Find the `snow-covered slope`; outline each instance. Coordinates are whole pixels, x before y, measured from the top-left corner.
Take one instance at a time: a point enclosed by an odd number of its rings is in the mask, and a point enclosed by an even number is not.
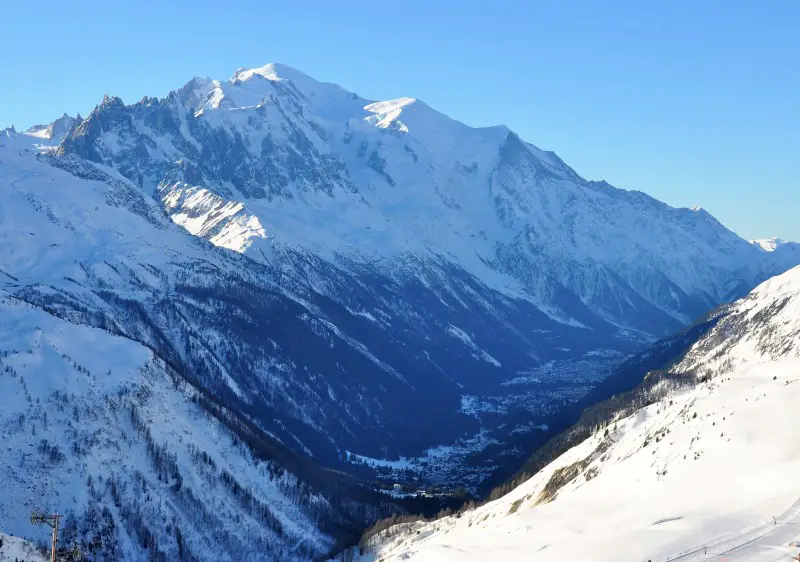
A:
[[[770,238],[756,239],[750,241],[753,245],[767,252],[772,252],[789,242],[777,237],[768,237]]]
[[[45,556],[41,555],[36,546],[27,541],[14,536],[10,536],[0,532],[0,562],[47,562]]]
[[[799,550],[789,544],[800,537],[800,409],[800,267],[763,284],[728,310],[723,317],[650,392],[654,403],[598,429],[594,436],[574,447],[503,498],[456,517],[398,527],[373,539],[373,552],[364,559],[397,560],[553,560],[631,561],[702,560],[784,560]]]
[[[77,539],[83,545],[97,544],[87,552],[97,560],[207,559],[229,559],[238,550],[268,554],[275,559],[303,559],[326,552],[334,541],[319,531],[318,525],[299,498],[298,480],[278,465],[253,456],[226,427],[199,407],[197,391],[170,373],[167,365],[144,346],[101,330],[70,324],[8,296],[0,300],[0,395],[0,430],[3,434],[0,515],[4,530],[45,541],[50,529],[30,526],[30,511],[56,511],[67,515],[60,532],[65,545]],[[262,560],[262,556],[240,556],[234,559]]]
[[[83,119],[80,115],[73,118],[65,113],[53,122],[46,125],[37,125],[30,128],[25,132],[28,136],[40,139],[42,146],[56,147],[61,143],[74,127],[81,123]]]

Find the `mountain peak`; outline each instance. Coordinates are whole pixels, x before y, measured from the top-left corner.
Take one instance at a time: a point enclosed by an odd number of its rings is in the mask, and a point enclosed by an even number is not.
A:
[[[263,66],[249,69],[241,68],[237,69],[229,81],[231,83],[248,81],[254,77],[258,77],[265,78],[272,81],[289,80],[293,81],[302,80],[314,80],[311,77],[287,65],[279,63],[269,63]]]
[[[101,109],[121,107],[124,107],[124,103],[121,98],[106,93],[103,98],[102,102],[98,107]]]
[[[759,248],[760,250],[768,252],[772,252],[785,245],[788,242],[778,237],[771,237],[767,238],[751,240],[750,239],[750,243]]]
[[[76,118],[70,117],[67,113],[63,113],[59,118],[48,124],[40,124],[32,126],[25,131],[25,135],[36,139],[53,141],[55,144],[59,144],[67,134],[71,128],[75,123],[80,123],[82,119],[79,114]]]

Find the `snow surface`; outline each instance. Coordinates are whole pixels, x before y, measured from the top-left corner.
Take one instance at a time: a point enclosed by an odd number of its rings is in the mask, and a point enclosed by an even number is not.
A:
[[[0,547],[0,562],[45,562],[50,559],[45,556],[41,555],[36,546],[27,541],[18,537],[10,536],[0,532],[0,542],[3,544]]]
[[[664,398],[611,425],[608,436],[601,431],[564,454],[505,497],[457,517],[395,529],[395,534],[380,536],[366,560],[452,561],[517,560],[546,561],[580,560],[605,561],[741,560],[756,561],[786,560],[799,549],[788,545],[800,535],[800,384],[800,267],[760,285],[750,296],[735,305],[730,317],[695,345],[677,370],[709,364],[710,378],[688,390],[673,390]],[[719,334],[737,324],[743,331],[731,348]],[[559,488],[550,480],[555,476],[563,481]]]
[[[192,390],[171,384],[162,364],[144,346],[93,328],[70,324],[11,298],[0,298],[0,350],[4,372],[0,372],[0,431],[4,436],[2,447],[0,517],[4,530],[44,540],[47,531],[29,525],[30,510],[80,513],[99,500],[87,478],[93,479],[97,488],[104,489],[103,481],[116,476],[127,489],[124,502],[139,501],[153,523],[161,518],[177,518],[190,548],[196,552],[210,551],[209,538],[193,532],[187,522],[196,516],[213,514],[218,537],[246,534],[257,541],[280,542],[258,519],[234,502],[219,477],[222,470],[231,473],[242,487],[250,490],[278,516],[290,541],[316,542],[322,552],[331,545],[328,538],[322,535],[281,487],[293,477],[274,478],[267,463],[257,460],[222,427],[191,402]],[[172,454],[182,474],[182,489],[202,499],[189,513],[181,509],[186,497],[172,494],[169,481],[163,483],[140,431],[130,422],[135,410],[155,443]],[[44,440],[58,447],[63,455],[56,462],[41,451]],[[120,545],[128,560],[138,560],[136,550],[127,546],[128,538],[123,533]],[[217,464],[212,468],[197,462],[192,452],[205,452]],[[142,497],[135,489],[153,490],[156,503]],[[112,498],[102,491],[100,501],[109,506]]]
[[[267,234],[257,216],[246,213],[244,203],[226,200],[203,188],[181,184],[163,188],[167,192],[162,200],[173,221],[194,235],[208,238],[213,244],[238,252],[245,252],[252,243],[254,238],[267,238]]]
[[[474,357],[479,358],[497,367],[501,366],[500,362],[498,361],[483,349],[479,348],[468,334],[456,326],[450,325],[447,331],[450,335],[464,342],[474,353]]]
[[[768,252],[772,252],[784,245],[788,242],[778,237],[771,237],[769,238],[750,240],[751,243],[764,251]]]

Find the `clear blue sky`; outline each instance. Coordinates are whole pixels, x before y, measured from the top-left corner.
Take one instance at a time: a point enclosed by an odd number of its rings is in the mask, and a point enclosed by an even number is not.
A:
[[[132,103],[145,95],[162,96],[195,75],[226,79],[238,68],[279,61],[369,98],[416,97],[470,125],[505,124],[539,147],[554,150],[586,179],[603,179],[625,189],[639,189],[676,206],[701,205],[745,238],[775,235],[800,241],[800,0],[680,0],[596,1],[472,0],[334,1],[194,1],[23,0],[3,3],[0,31],[0,125],[25,127],[52,119],[63,112],[86,114],[108,92]]]

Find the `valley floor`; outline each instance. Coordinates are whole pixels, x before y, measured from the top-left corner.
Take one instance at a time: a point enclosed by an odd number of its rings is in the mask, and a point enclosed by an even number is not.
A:
[[[749,364],[685,391],[675,391],[659,402],[642,409],[577,446],[503,498],[460,516],[393,529],[391,536],[381,535],[367,560],[398,561],[569,561],[615,562],[721,560],[773,561],[791,559],[800,549],[788,545],[800,536],[800,360]]]

